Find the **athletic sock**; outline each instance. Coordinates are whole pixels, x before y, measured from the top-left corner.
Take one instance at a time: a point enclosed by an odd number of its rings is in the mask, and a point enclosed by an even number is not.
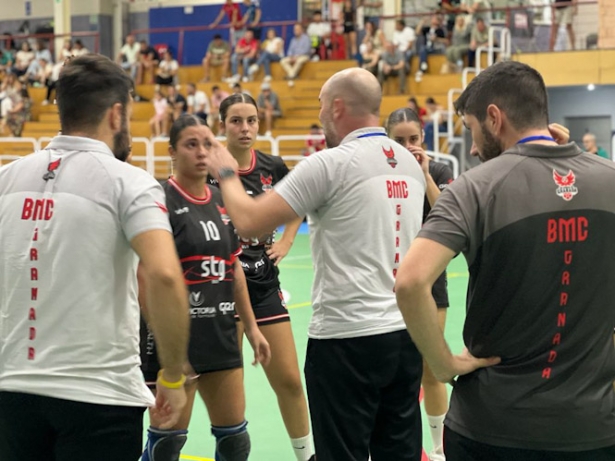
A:
[[[306,436],[298,438],[291,439],[293,450],[298,461],[309,461],[314,454],[315,454],[312,442],[311,432],[306,435]]]
[[[436,416],[427,415],[433,447],[433,453],[437,454],[442,455],[444,454],[443,447],[443,424],[446,414],[442,415]]]

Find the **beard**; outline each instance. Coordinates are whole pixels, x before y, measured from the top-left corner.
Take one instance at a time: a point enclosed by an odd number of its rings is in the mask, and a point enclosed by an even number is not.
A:
[[[323,123],[323,130],[326,144],[327,148],[333,148],[338,146],[339,145],[339,141],[336,134],[327,126],[328,125]]]
[[[483,145],[478,153],[480,158],[481,162],[485,162],[492,159],[497,157],[503,152],[503,148],[500,141],[493,136],[487,129],[484,124],[481,124],[481,130],[483,137]]]
[[[128,129],[127,116],[125,112],[122,115],[120,129],[118,133],[115,133],[113,141],[113,152],[116,158],[121,161],[125,162],[129,156],[131,152],[131,137]]]

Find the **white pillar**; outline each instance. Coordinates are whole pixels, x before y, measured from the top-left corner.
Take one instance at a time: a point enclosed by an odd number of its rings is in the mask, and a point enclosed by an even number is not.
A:
[[[54,0],[54,34],[63,34],[71,32],[71,16],[70,12],[71,8],[71,0]],[[58,54],[63,47],[63,44],[66,37],[55,38],[54,48],[56,55],[53,59],[57,59]]]
[[[401,0],[383,0],[383,16],[391,16],[396,15],[401,13]],[[384,21],[383,27],[383,31],[387,40],[391,40],[395,27],[395,22],[391,19]]]
[[[115,59],[118,55],[121,48],[123,44],[123,36],[125,32],[127,33],[128,31],[124,31],[124,21],[126,14],[127,4],[125,4],[123,0],[113,0],[113,54],[112,58]]]

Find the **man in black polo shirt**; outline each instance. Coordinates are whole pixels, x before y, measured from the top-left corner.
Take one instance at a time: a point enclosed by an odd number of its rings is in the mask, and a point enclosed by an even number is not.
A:
[[[615,283],[609,279],[615,271],[615,165],[607,160],[583,154],[574,143],[558,146],[548,130],[547,94],[541,75],[529,66],[515,62],[501,62],[489,68],[473,80],[454,105],[472,134],[475,151],[485,163],[463,174],[442,193],[399,269],[396,286],[397,301],[412,337],[440,381],[448,381],[458,374],[445,424],[445,452],[448,461],[501,460],[584,460],[598,461],[615,459],[615,350],[613,346]],[[449,262],[460,251],[467,259],[470,275],[463,337],[467,350],[452,356],[439,327],[430,287]]]

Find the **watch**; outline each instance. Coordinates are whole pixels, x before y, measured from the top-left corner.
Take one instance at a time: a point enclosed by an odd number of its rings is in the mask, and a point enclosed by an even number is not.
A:
[[[234,169],[229,167],[221,167],[218,172],[220,180],[222,180],[234,177],[236,173]]]

